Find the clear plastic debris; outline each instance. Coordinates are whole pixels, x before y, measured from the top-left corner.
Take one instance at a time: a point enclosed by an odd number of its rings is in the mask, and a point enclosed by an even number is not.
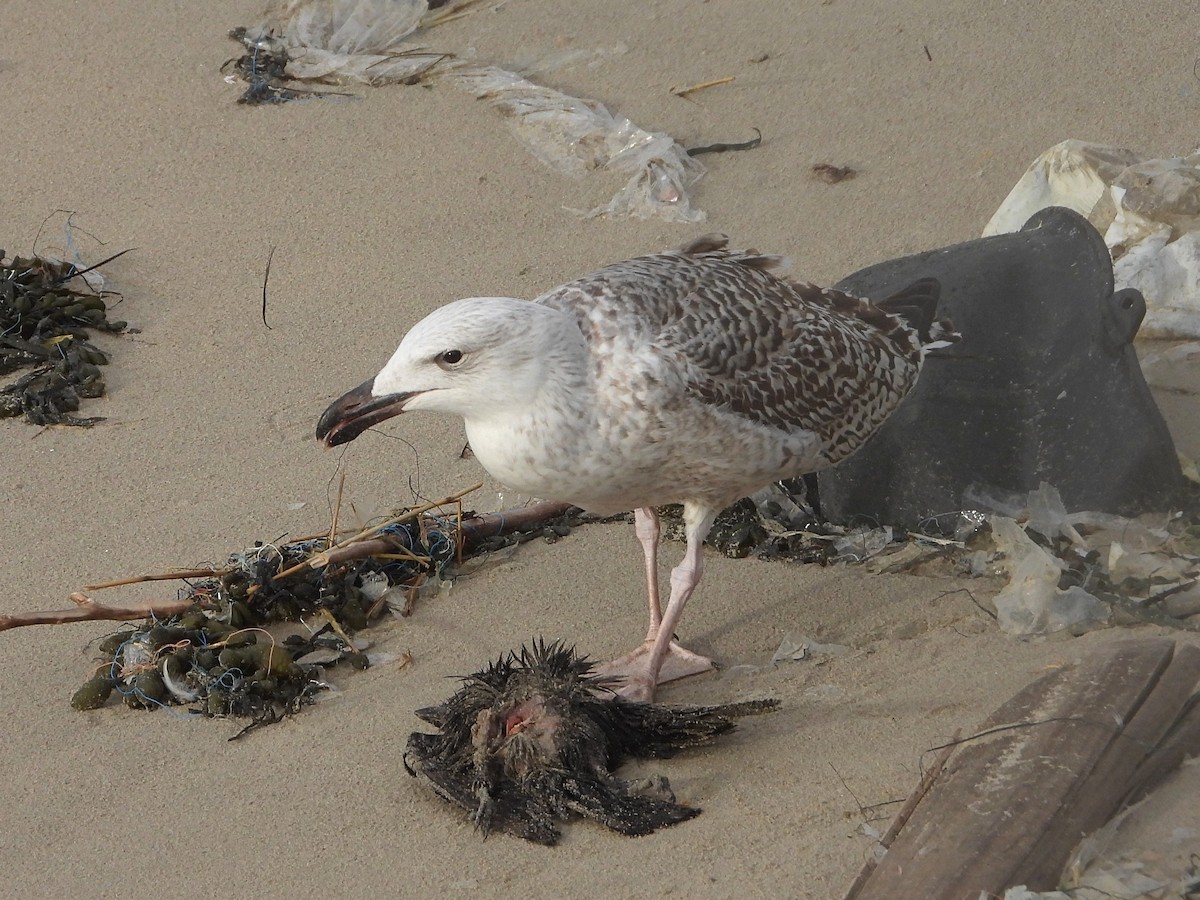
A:
[[[1113,541],[1109,546],[1107,563],[1109,577],[1112,582],[1119,585],[1131,581],[1170,583],[1177,583],[1187,578],[1189,572],[1195,568],[1194,564],[1179,557],[1157,552],[1140,552],[1127,550],[1119,541]]]
[[[1025,493],[1011,493],[978,485],[969,486],[963,493],[963,518],[984,520],[997,515],[1021,521],[1051,541],[1064,534],[1077,546],[1098,548],[1102,542],[1119,538],[1137,543],[1139,549],[1161,546],[1170,535],[1165,529],[1148,525],[1141,521],[1094,510],[1067,512],[1057,488],[1043,481],[1036,490]],[[1086,539],[1079,534],[1079,528],[1089,531]]]
[[[1057,489],[1045,482],[1041,482],[1038,489],[1030,492],[1027,499],[1028,517],[1027,526],[1051,540],[1065,536],[1078,546],[1086,546],[1086,543],[1069,520],[1066,508]]]
[[[784,662],[795,662],[822,656],[837,657],[844,656],[849,650],[848,646],[832,643],[822,643],[803,636],[798,636],[788,633],[783,639],[771,658],[772,665]]]
[[[458,62],[440,65],[454,85],[487,102],[507,116],[515,134],[535,157],[560,173],[578,176],[593,170],[606,170],[629,175],[627,184],[607,205],[583,212],[584,216],[626,215],[638,218],[660,217],[672,222],[689,223],[703,221],[705,214],[691,208],[687,191],[703,174],[705,168],[668,135],[646,131],[622,116],[615,116],[600,102],[576,98],[537,84],[500,67]]]
[[[1113,257],[1116,288],[1135,288],[1143,293],[1149,309],[1138,338],[1200,338],[1200,152],[1169,159],[1150,159],[1129,150],[1068,139],[1040,155],[1015,186],[984,229],[984,236],[1018,231],[1033,213],[1050,206],[1069,207],[1084,216],[1102,233]]]
[[[246,30],[263,50],[286,51],[288,75],[295,79],[380,84],[403,80],[420,71],[420,61],[403,47],[403,41],[417,30],[429,10],[427,0],[283,0],[267,5],[260,23]]]
[[[833,548],[836,558],[841,561],[862,562],[883,552],[893,540],[894,534],[891,525],[878,528],[869,528],[853,529],[834,541]]]
[[[357,82],[374,85],[422,82],[445,82],[491,104],[506,116],[516,136],[534,156],[558,172],[578,176],[590,171],[607,171],[628,177],[625,186],[605,205],[579,212],[586,216],[627,216],[690,224],[704,221],[705,213],[692,207],[689,192],[706,169],[668,135],[645,130],[594,100],[577,98],[533,82],[516,72],[408,43],[443,14],[429,11],[427,0],[284,0],[269,5],[259,22],[241,32],[241,40],[251,52],[259,50],[287,60],[283,71],[292,79],[333,83]],[[578,62],[579,53],[555,58]],[[534,68],[546,69],[545,59]]]
[[[1107,623],[1110,614],[1108,606],[1076,584],[1062,591],[1057,586],[1064,565],[1030,538],[1015,520],[1002,516],[992,516],[990,522],[997,548],[1006,555],[1010,581],[994,599],[999,626],[1008,633],[1025,636],[1046,634],[1067,629],[1076,634]]]

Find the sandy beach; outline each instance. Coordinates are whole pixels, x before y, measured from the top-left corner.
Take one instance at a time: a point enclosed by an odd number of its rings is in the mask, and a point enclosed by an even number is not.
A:
[[[215,562],[254,542],[327,529],[339,474],[359,520],[486,481],[471,503],[482,512],[524,502],[461,455],[462,424],[440,416],[406,415],[338,451],[322,451],[311,435],[325,404],[379,370],[411,323],[449,300],[472,295],[531,296],[613,260],[679,245],[708,230],[790,258],[798,276],[826,285],[877,261],[973,239],[1035,156],[1061,139],[1078,138],[1169,156],[1193,151],[1200,98],[1193,25],[1176,2],[1117,0],[1092,8],[1057,0],[981,4],[957,0],[804,0],[800,2],[507,0],[436,28],[425,45],[508,65],[572,48],[615,52],[538,76],[690,146],[764,136],[757,150],[711,156],[691,200],[708,215],[701,225],[577,216],[568,210],[605,204],[625,179],[601,173],[565,178],[529,155],[492,108],[446,86],[347,87],[355,99],[245,107],[219,69],[241,50],[226,34],[262,12],[252,0],[141,3],[8,0],[0,64],[8,113],[0,137],[6,188],[0,244],[10,253],[62,253],[64,210],[89,261],[136,247],[104,270],[124,298],[114,312],[141,332],[99,340],[112,355],[107,394],[84,410],[107,418],[91,430],[0,421],[3,612],[67,607],[69,593],[98,580]],[[916,785],[923,753],[977,723],[1045,669],[1129,634],[1169,633],[1146,626],[1034,641],[1005,636],[959,587],[994,595],[1002,580],[870,574],[861,569],[708,557],[705,578],[683,621],[683,642],[719,661],[723,670],[664,688],[662,702],[714,703],[773,696],[782,706],[711,747],[633,769],[661,773],[702,816],[644,839],[627,839],[580,821],[553,850],[497,834],[484,841],[461,815],[405,774],[400,758],[417,709],[447,697],[459,676],[537,635],[568,640],[596,659],[622,652],[643,634],[644,577],[630,524],[589,525],[552,545],[536,541],[369,635],[376,650],[411,654],[413,662],[334,676],[340,690],[293,718],[229,744],[239,723],[109,707],[85,714],[69,708],[105,623],[18,629],[0,635],[0,895],[18,897],[380,896],[841,897],[871,850],[860,807],[901,799]],[[1119,849],[1176,878],[1200,842],[1200,766],[1187,765],[1130,822]],[[769,658],[789,632],[849,646],[844,657],[772,667]],[[1200,456],[1194,392],[1162,396],[1180,451]],[[830,185],[810,173],[815,163],[854,167],[858,177]],[[113,602],[175,597],[173,584],[109,595]],[[734,75],[737,80],[680,99],[669,88]],[[266,321],[261,318],[263,270],[274,246]],[[683,551],[672,542],[662,551],[664,573]]]

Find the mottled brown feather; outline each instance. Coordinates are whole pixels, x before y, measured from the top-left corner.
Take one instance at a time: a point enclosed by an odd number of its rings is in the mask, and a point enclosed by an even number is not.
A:
[[[590,346],[600,381],[613,376],[603,370],[617,348],[652,349],[682,381],[685,390],[696,400],[733,414],[746,424],[789,434],[808,432],[820,439],[820,457],[807,462],[813,468],[834,463],[860,447],[915,384],[932,325],[944,326],[935,336],[950,339],[948,323],[933,323],[938,283],[929,278],[878,304],[842,292],[784,279],[782,258],[728,249],[727,237],[712,234],[699,237],[682,249],[618,262],[551,291],[536,301],[575,315]]]

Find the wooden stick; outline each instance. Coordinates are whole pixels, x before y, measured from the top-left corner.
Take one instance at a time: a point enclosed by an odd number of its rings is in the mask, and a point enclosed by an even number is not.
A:
[[[209,609],[216,605],[214,600],[198,595],[182,600],[151,602],[134,606],[109,606],[96,602],[85,594],[76,592],[69,597],[77,605],[73,609],[0,615],[0,631],[29,625],[56,624],[95,620],[130,621],[148,618],[165,618],[183,613],[194,605]],[[278,578],[309,565],[314,567],[370,556],[391,555],[428,565],[428,558],[406,553],[390,540],[372,537],[387,526],[411,518],[436,507],[448,505],[482,486],[478,484],[455,496],[411,510],[380,525],[360,532],[321,553],[278,574]],[[468,553],[486,539],[525,529],[565,514],[573,508],[570,504],[552,501],[541,501],[518,509],[487,514],[459,521],[457,538]],[[83,588],[91,590],[156,581],[222,576],[236,570],[235,569],[194,569],[119,579]],[[313,563],[319,556],[324,562]]]
[[[305,567],[318,568],[328,564],[328,554],[345,546],[371,538],[391,526],[417,517],[423,513],[436,508],[449,505],[482,487],[482,482],[454,495],[414,508],[381,523],[363,530],[331,547],[330,548],[276,574],[274,579],[280,579],[301,570]]]
[[[460,530],[465,548],[468,552],[484,540],[524,529],[538,523],[564,515],[574,508],[571,504],[555,501],[540,501],[522,508],[486,514],[468,519],[461,523]]]
[[[668,90],[673,95],[686,98],[689,94],[735,81],[736,76],[728,76],[703,82],[680,88],[675,85]]]
[[[194,578],[220,577],[234,571],[233,568],[215,569],[205,568],[201,569],[182,570],[150,575],[141,575],[84,586],[82,590],[91,591],[142,583],[169,580],[184,580]]]
[[[108,606],[97,602],[81,592],[74,592],[69,597],[76,605],[73,609],[0,615],[0,631],[31,625],[48,624],[54,625],[93,620],[126,621],[154,618],[166,618],[181,614],[196,605],[203,607],[212,605],[197,598],[149,603],[128,607]]]

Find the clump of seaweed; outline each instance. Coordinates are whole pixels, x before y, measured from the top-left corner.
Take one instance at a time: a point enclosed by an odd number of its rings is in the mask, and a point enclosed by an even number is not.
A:
[[[778,701],[760,700],[716,706],[684,707],[627,701],[612,692],[617,683],[593,674],[593,664],[563,643],[535,640],[532,645],[508,654],[478,673],[463,678],[464,686],[443,704],[417,711],[418,716],[440,730],[440,734],[412,733],[403,759],[409,774],[420,778],[445,799],[469,812],[479,831],[502,830],[543,845],[555,845],[562,836],[557,823],[574,815],[595,819],[607,827],[627,836],[640,836],[697,816],[701,809],[677,803],[665,776],[636,782],[619,779],[612,771],[628,758],[663,758],[687,747],[705,744],[734,728],[734,719],[775,709]]]
[[[780,559],[794,562],[827,564],[837,556],[832,543],[846,533],[846,529],[823,521],[812,501],[813,487],[805,478],[794,478],[775,483],[752,497],[741,498],[718,515],[706,540],[707,544],[730,558]],[[672,505],[659,509],[667,539],[681,541],[685,539],[681,505]]]
[[[228,60],[222,67],[222,72],[231,70],[249,85],[236,102],[246,105],[278,104],[294,100],[315,99],[331,96],[347,97],[352,95],[334,91],[318,91],[288,86],[294,80],[285,71],[289,60],[288,49],[284,42],[268,33],[257,36],[249,35],[246,27],[238,27],[229,32],[230,38],[242,44],[246,52],[240,57]]]
[[[123,254],[117,254],[90,268],[81,269],[74,264],[39,256],[8,258],[0,249],[0,375],[7,375],[27,367],[33,370],[0,389],[0,417],[22,416],[35,425],[63,424],[87,427],[104,418],[75,416],[83,400],[103,396],[105,385],[101,367],[109,362],[109,355],[88,341],[90,331],[122,332],[128,323],[108,319],[106,299],[114,293],[92,288],[84,275]]]
[[[154,624],[114,633],[99,644],[104,657],[96,672],[72,697],[71,706],[82,711],[103,706],[115,690],[129,707],[141,710],[183,704],[193,715],[248,717],[253,721],[234,738],[255,727],[273,722],[297,711],[327,686],[321,677],[322,668],[304,663],[304,658],[334,647],[329,663],[353,656],[357,650],[344,650],[339,638],[331,642],[323,628],[309,637],[291,636],[279,642],[267,630],[255,627],[235,629],[196,605],[185,614]]]
[[[116,694],[131,708],[186,707],[189,715],[249,718],[251,723],[236,735],[296,713],[326,688],[325,669],[343,663],[360,670],[369,666],[366,641],[351,634],[365,629],[387,610],[406,617],[423,592],[437,590],[469,558],[538,536],[555,541],[579,521],[570,505],[544,502],[516,510],[479,516],[462,513],[461,498],[481,485],[442,500],[402,511],[362,530],[339,531],[336,510],[329,532],[280,544],[259,542],[229,556],[226,565],[126,578],[90,585],[70,596],[76,607],[67,610],[0,615],[0,631],[20,626],[94,620],[144,620],[104,639],[92,674],[70,701],[79,710],[99,709]],[[87,593],[134,584],[173,580],[184,582],[175,599],[136,606],[106,605]],[[281,623],[302,623],[306,633],[284,635]]]

